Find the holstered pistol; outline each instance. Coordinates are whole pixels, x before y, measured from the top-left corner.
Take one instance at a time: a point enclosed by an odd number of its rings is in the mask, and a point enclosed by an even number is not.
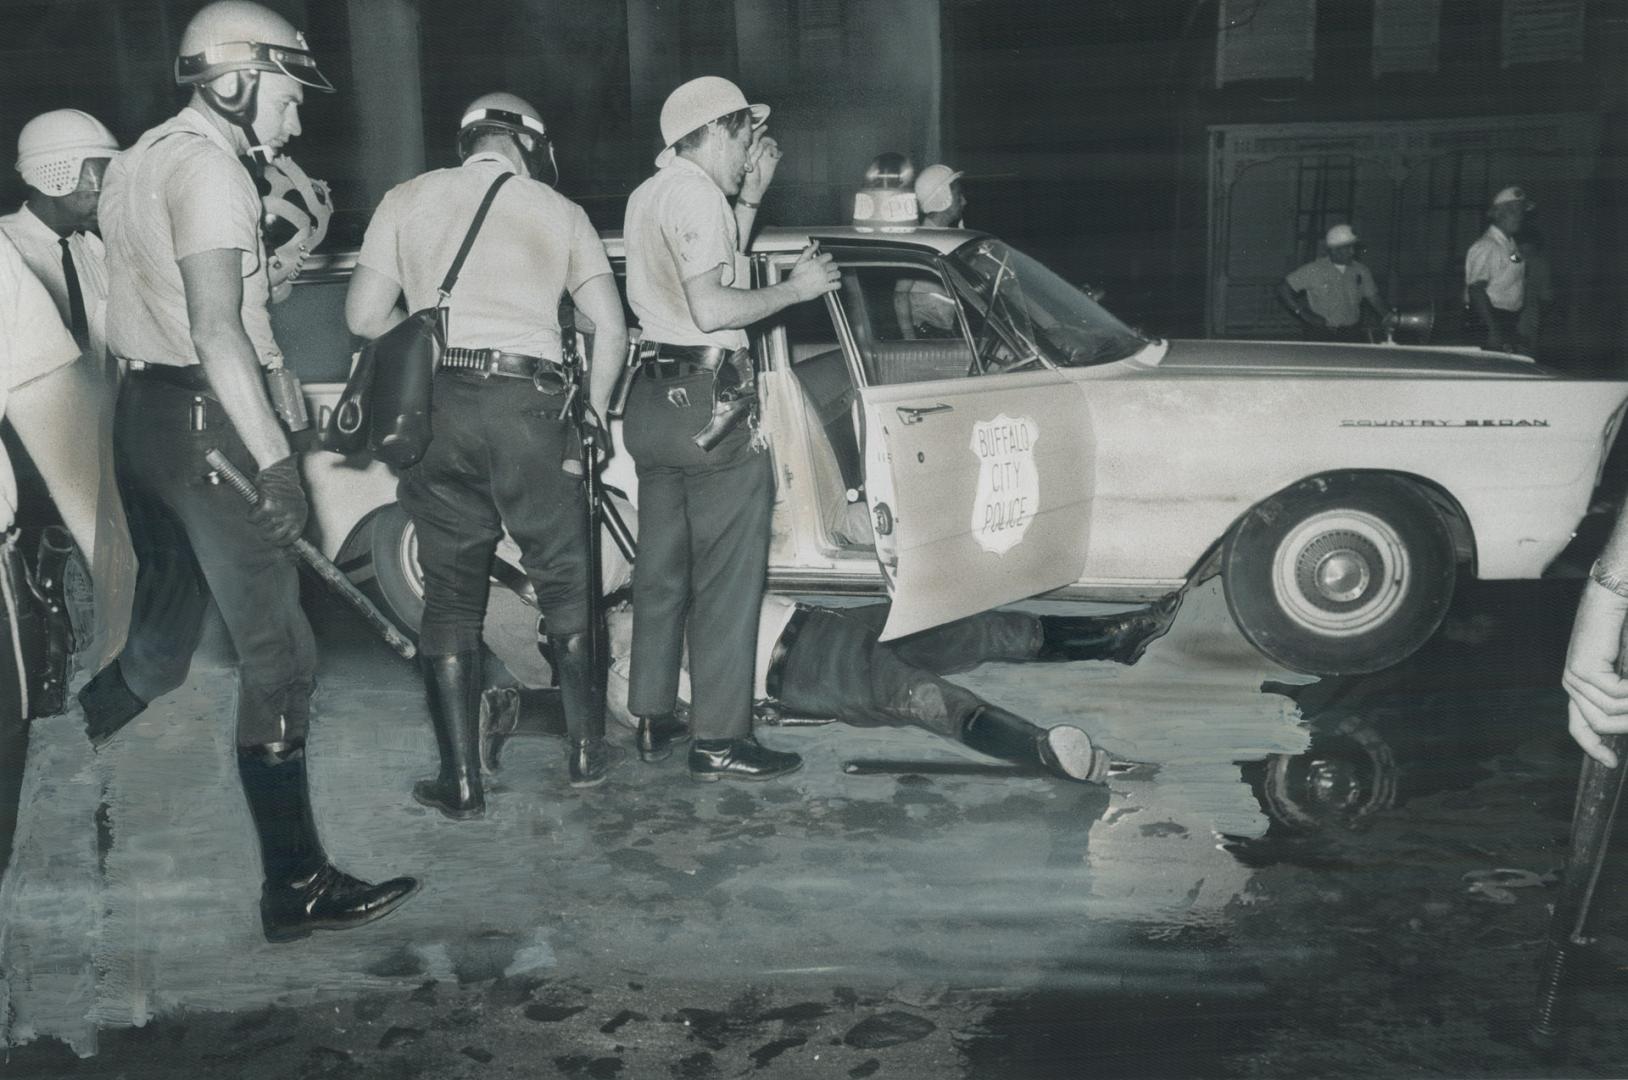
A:
[[[749,363],[749,357],[744,349],[727,355],[720,354],[712,364],[713,380],[713,403],[711,416],[706,425],[690,438],[701,450],[709,452],[717,445],[749,415],[754,404],[755,382],[743,379],[738,365],[743,361]]]

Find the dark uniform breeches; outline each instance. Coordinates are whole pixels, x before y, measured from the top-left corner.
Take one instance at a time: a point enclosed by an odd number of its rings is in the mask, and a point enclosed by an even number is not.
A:
[[[890,607],[881,604],[839,609],[809,608],[800,612],[796,635],[781,667],[778,699],[789,715],[833,718],[858,726],[914,725],[954,739],[960,737],[965,718],[985,702],[971,691],[940,678],[940,674],[963,670],[987,661],[1022,661],[1034,658],[1041,644],[1040,626],[1035,616],[1001,612],[980,614],[884,644],[877,641]]]
[[[311,628],[300,606],[297,570],[289,550],[270,543],[248,519],[246,503],[226,485],[209,483],[205,453],[216,448],[251,478],[258,470],[218,401],[211,396],[133,373],[124,383],[119,398],[115,434],[119,477],[139,566],[130,637],[117,662],[125,682],[137,696],[148,702],[182,683],[200,635],[208,600],[213,595],[239,658],[238,745],[247,746],[302,739],[305,734],[314,679],[315,649]],[[201,418],[203,431],[191,430]]]
[[[582,482],[561,471],[568,423],[558,419],[562,397],[541,392],[531,381],[498,376],[486,380],[443,372],[435,378],[431,441],[423,458],[402,475],[397,498],[417,527],[418,556],[425,583],[425,607],[418,644],[423,655],[450,655],[478,648],[487,603],[493,554],[505,527],[520,547],[522,567],[536,591],[548,635],[558,638],[588,629],[588,547]]]
[[[688,633],[692,732],[699,739],[737,739],[750,733],[757,626],[766,576],[774,479],[769,453],[752,451],[746,424],[731,432],[708,454],[689,441],[711,416],[712,376],[704,373],[664,382],[640,375],[631,388],[624,429],[626,446],[636,462],[639,485],[639,549],[633,576],[634,613],[628,710],[636,715],[657,715],[674,710],[684,640]]]

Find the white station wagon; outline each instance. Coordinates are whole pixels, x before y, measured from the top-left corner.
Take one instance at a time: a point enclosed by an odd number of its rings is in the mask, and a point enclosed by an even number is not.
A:
[[[1628,382],[1566,378],[1518,356],[1467,349],[1146,338],[1035,260],[990,235],[954,230],[873,233],[838,229],[763,231],[749,259],[756,282],[779,281],[811,238],[842,267],[841,290],[754,328],[751,339],[778,482],[769,581],[776,592],[890,594],[889,638],[1033,596],[1145,602],[1219,573],[1237,626],[1264,653],[1287,667],[1313,674],[1361,673],[1389,666],[1414,652],[1442,622],[1460,571],[1485,579],[1535,578],[1566,545],[1584,514],[1623,415]],[[378,462],[312,450],[304,462],[321,544],[402,625],[415,627],[423,603],[411,525],[395,502],[395,478]],[[305,378],[315,415],[325,416],[343,386],[353,345],[342,326],[343,295],[354,255],[314,258],[273,320],[292,366]],[[637,498],[632,462],[622,452],[606,468],[606,482]],[[606,245],[619,268],[621,238],[607,234]]]

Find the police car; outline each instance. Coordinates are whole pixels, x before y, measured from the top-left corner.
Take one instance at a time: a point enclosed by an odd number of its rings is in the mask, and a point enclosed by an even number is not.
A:
[[[1628,402],[1628,382],[1566,378],[1518,356],[1469,349],[1214,340],[1163,340],[1141,334],[1031,257],[990,235],[958,230],[884,232],[766,229],[749,257],[755,282],[779,281],[811,238],[841,266],[841,290],[752,329],[763,425],[771,437],[777,488],[769,581],[777,592],[891,595],[890,638],[1038,594],[1107,601],[1146,602],[1218,574],[1239,630],[1275,662],[1312,674],[1359,673],[1387,667],[1414,652],[1442,622],[1460,572],[1486,579],[1536,578],[1566,545],[1584,514]],[[415,626],[423,603],[411,524],[395,502],[395,477],[380,463],[310,450],[304,462],[320,544],[405,627]],[[278,337],[323,419],[342,388],[355,344],[343,329],[343,296],[355,255],[314,257],[274,317]],[[623,452],[607,466],[606,482],[638,500],[633,464]],[[606,235],[607,247],[620,273],[620,236]]]

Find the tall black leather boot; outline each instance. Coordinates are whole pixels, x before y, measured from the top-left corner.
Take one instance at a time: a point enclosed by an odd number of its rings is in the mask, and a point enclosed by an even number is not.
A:
[[[264,872],[261,906],[263,933],[269,942],[284,942],[304,938],[314,930],[346,930],[382,918],[396,908],[419,887],[415,878],[401,876],[375,885],[344,873],[329,862],[316,829],[309,797],[303,740],[238,748],[238,770],[259,842]]]
[[[461,653],[422,657],[430,710],[440,761],[437,778],[414,784],[413,799],[454,820],[466,820],[482,816],[485,806],[479,760],[480,653],[472,649]]]
[[[94,748],[100,749],[120,730],[144,711],[148,704],[132,692],[120,672],[119,663],[116,658],[99,672],[80,689],[76,697],[84,710],[87,734]]]
[[[1148,607],[1122,615],[1100,616],[1039,616],[1043,642],[1034,659],[1044,661],[1104,660],[1130,665],[1140,659],[1149,644],[1168,631],[1180,606],[1183,594],[1180,590]]]
[[[605,738],[605,702],[604,689],[590,661],[590,639],[588,631],[552,638],[567,732],[568,776],[572,787],[595,787],[606,779],[611,765],[610,750]]]
[[[964,721],[961,739],[964,744],[990,756],[1021,764],[1035,766],[1065,779],[1100,783],[1108,774],[1110,760],[1106,751],[1094,747],[1088,735],[1081,729],[1068,725],[1045,728],[997,706],[985,704],[975,709]]]

